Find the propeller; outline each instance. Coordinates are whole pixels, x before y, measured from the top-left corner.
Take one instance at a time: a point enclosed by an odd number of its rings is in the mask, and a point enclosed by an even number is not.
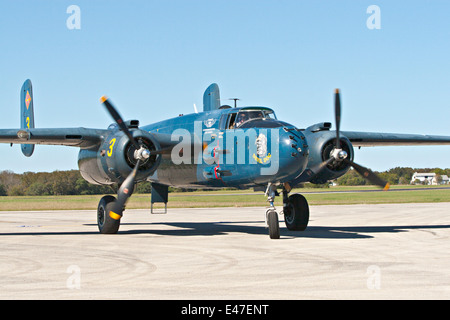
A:
[[[127,201],[134,191],[136,174],[141,161],[139,158],[133,170],[121,185],[118,191],[118,195],[116,200],[112,208],[109,213],[110,217],[116,220],[120,220],[123,215],[123,212]]]
[[[103,95],[100,99],[100,100],[104,105],[114,120],[119,126],[122,131],[127,135],[129,139],[133,144],[136,149],[136,150],[140,149],[140,145],[138,144],[134,138],[120,115],[114,107],[109,101],[107,97]]]
[[[340,134],[339,136],[340,131],[341,111],[340,94],[339,89],[336,89],[335,92],[335,114],[336,134],[336,149],[341,149],[340,140]]]
[[[378,186],[382,188],[386,191],[390,188],[390,184],[379,177],[371,170],[348,159],[348,155],[346,151],[341,148],[340,135],[341,108],[340,95],[340,90],[336,88],[335,93],[335,110],[336,132],[336,137],[335,146],[331,153],[330,158],[321,163],[312,169],[315,175],[319,174],[326,166],[334,161],[340,162],[342,161],[354,168],[356,172],[373,184]]]
[[[115,108],[106,96],[102,96],[100,100],[105,106],[112,117],[119,126],[121,130],[125,133],[136,149],[135,153],[135,158],[143,161],[148,158],[152,155],[166,154],[170,153],[173,148],[173,146],[166,147],[159,150],[149,150],[139,145],[132,135],[122,118]]]
[[[121,130],[125,133],[135,148],[134,156],[137,161],[132,171],[120,186],[117,198],[109,214],[112,219],[119,220],[122,216],[127,201],[132,194],[134,190],[136,175],[141,162],[149,158],[153,154],[158,154],[163,152],[161,151],[151,151],[138,143],[131,133],[118,112],[110,102],[107,97],[103,96],[100,100],[104,105],[112,117],[119,126]]]

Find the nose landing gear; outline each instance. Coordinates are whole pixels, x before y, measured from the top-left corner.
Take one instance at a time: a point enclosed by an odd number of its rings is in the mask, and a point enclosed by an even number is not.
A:
[[[288,195],[291,190],[290,186],[284,183],[282,192],[283,198],[283,210],[280,214],[284,215],[285,224],[288,230],[293,231],[302,231],[306,230],[309,220],[309,206],[307,201],[304,196],[297,194]],[[269,230],[269,237],[272,239],[280,239],[280,233],[278,214],[274,205],[274,198],[280,194],[276,191],[277,186],[269,182],[266,192],[270,206],[266,211],[265,219],[266,223],[266,226]]]
[[[279,219],[278,214],[274,205],[275,197],[279,194],[276,189],[277,188],[275,184],[269,183],[266,190],[265,194],[268,198],[268,200],[270,207],[266,211],[265,219],[266,225],[269,230],[269,237],[272,239],[280,239]]]

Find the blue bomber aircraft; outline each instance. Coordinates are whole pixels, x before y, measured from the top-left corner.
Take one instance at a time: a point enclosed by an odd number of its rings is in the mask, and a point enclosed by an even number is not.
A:
[[[35,144],[72,146],[79,148],[78,164],[82,177],[92,184],[115,185],[119,188],[117,197],[107,195],[100,199],[97,211],[97,220],[100,233],[113,234],[118,232],[127,201],[132,194],[136,183],[150,180],[152,188],[152,211],[154,202],[164,202],[167,206],[169,186],[191,188],[252,188],[264,191],[269,203],[264,217],[270,238],[280,238],[278,214],[283,214],[286,226],[290,230],[302,231],[306,229],[309,221],[309,205],[301,194],[289,194],[293,187],[306,182],[321,184],[342,176],[352,167],[369,182],[387,190],[389,185],[370,170],[354,162],[354,147],[406,145],[450,145],[450,137],[446,136],[340,131],[341,108],[339,89],[335,93],[335,120],[336,130],[332,131],[330,122],[322,122],[303,129],[277,119],[273,109],[261,106],[233,107],[221,104],[218,84],[209,85],[203,96],[203,111],[185,115],[143,126],[136,120],[124,121],[107,97],[102,97],[101,101],[115,122],[106,129],[68,128],[35,128],[34,118],[32,84],[30,80],[26,80],[21,89],[20,115],[21,129],[0,129],[0,143],[21,144],[23,155],[30,157],[33,153]],[[282,193],[283,209],[278,213],[274,205],[274,198],[280,195],[278,189]]]

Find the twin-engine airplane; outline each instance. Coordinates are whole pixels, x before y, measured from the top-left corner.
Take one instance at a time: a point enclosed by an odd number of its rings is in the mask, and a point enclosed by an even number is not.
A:
[[[34,118],[32,85],[30,80],[26,80],[21,89],[20,129],[0,129],[0,143],[20,144],[24,155],[30,157],[33,153],[35,144],[60,145],[79,147],[78,164],[82,177],[92,184],[118,185],[118,197],[104,196],[99,203],[97,213],[98,228],[101,233],[113,234],[118,232],[127,201],[132,194],[136,183],[149,180],[152,184],[152,202],[168,202],[168,186],[194,188],[222,188],[227,187],[264,189],[270,205],[266,212],[265,219],[271,238],[280,238],[278,214],[274,205],[274,198],[280,194],[276,191],[281,188],[283,203],[282,213],[288,230],[304,231],[309,220],[309,205],[301,194],[289,194],[292,188],[301,183],[308,182],[320,184],[341,177],[352,167],[361,175],[372,183],[386,190],[390,186],[368,169],[354,162],[354,147],[406,145],[450,145],[450,137],[404,134],[340,131],[341,106],[339,89],[335,94],[335,131],[331,131],[331,122],[318,123],[303,130],[278,119],[272,109],[260,106],[234,107],[220,104],[219,87],[215,84],[210,85],[203,95],[203,111],[177,117],[140,127],[138,120],[124,121],[107,97],[102,97],[101,101],[115,121],[106,129],[70,128],[35,128]]]

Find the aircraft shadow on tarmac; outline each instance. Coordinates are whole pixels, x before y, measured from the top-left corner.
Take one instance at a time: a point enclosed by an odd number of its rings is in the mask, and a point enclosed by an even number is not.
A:
[[[212,236],[236,233],[243,233],[257,235],[268,235],[268,230],[264,225],[264,221],[245,221],[243,222],[176,222],[154,223],[122,223],[123,228],[117,236],[124,235],[143,234],[169,236]],[[310,226],[303,232],[291,231],[281,225],[280,221],[280,231],[282,239],[297,238],[340,239],[364,239],[373,238],[379,233],[394,233],[407,232],[420,229],[433,233],[434,229],[450,229],[450,225],[417,225],[395,226]],[[60,232],[56,231],[52,232],[40,232],[36,230],[37,226],[28,230],[31,232],[20,232],[0,233],[0,236],[22,235],[87,235],[98,234],[97,230],[88,231]],[[174,227],[174,229],[158,228],[158,226],[165,226]],[[143,227],[148,225],[148,228],[132,229],[134,227]],[[96,226],[96,224],[84,224],[84,226]],[[131,227],[131,230],[126,230],[126,226]]]
[[[153,223],[150,225],[166,225],[178,228],[176,229],[156,229],[134,230],[123,231],[124,234],[153,234],[171,236],[210,236],[234,233],[240,233],[268,235],[268,230],[264,225],[264,221],[246,221],[244,225],[240,223],[232,222],[195,222],[197,223],[187,222]],[[291,231],[282,226],[280,221],[280,228],[281,238],[308,238],[331,239],[361,239],[374,238],[376,233],[392,233],[407,232],[412,230],[423,229],[433,233],[433,229],[450,229],[450,225],[419,225],[397,226],[364,226],[360,227],[348,226],[335,227],[323,226],[309,226],[304,232]],[[135,224],[127,224],[137,226],[142,224],[139,223]]]

